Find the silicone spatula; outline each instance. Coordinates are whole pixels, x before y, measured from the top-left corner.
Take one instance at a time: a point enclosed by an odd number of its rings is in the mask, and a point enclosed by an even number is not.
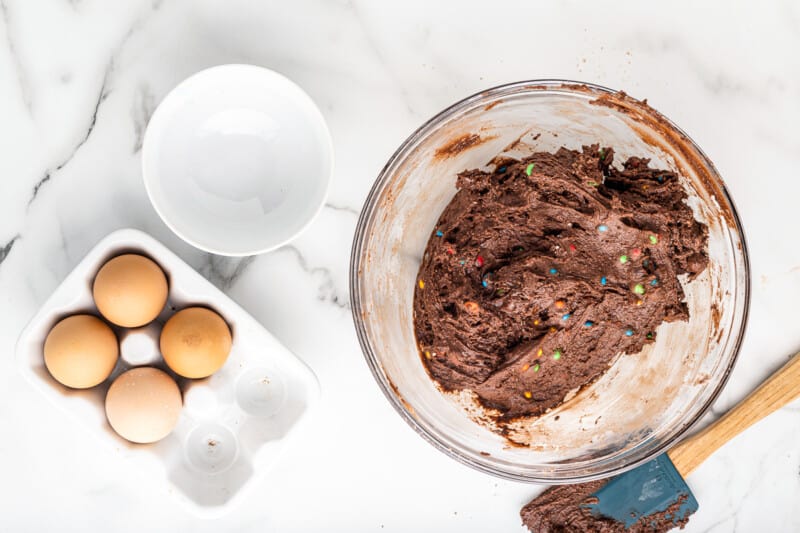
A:
[[[672,511],[666,518],[676,523],[697,510],[699,505],[683,479],[724,444],[755,423],[800,396],[800,352],[764,382],[740,403],[711,425],[672,448],[669,452],[612,479],[593,495],[592,503],[584,505],[596,516],[601,515],[625,524],[627,529],[644,517]]]

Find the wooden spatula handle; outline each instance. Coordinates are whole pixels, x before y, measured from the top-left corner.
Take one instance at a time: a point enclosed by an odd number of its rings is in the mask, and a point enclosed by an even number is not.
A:
[[[683,441],[669,451],[668,455],[680,474],[685,477],[704,461],[721,446],[752,425],[800,396],[800,352],[765,381],[742,401],[715,422],[698,433]]]

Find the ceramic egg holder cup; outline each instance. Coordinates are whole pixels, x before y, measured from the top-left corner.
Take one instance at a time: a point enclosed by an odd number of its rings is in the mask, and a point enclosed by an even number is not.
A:
[[[21,334],[17,346],[17,362],[22,373],[47,397],[62,410],[75,417],[107,443],[136,470],[165,487],[198,515],[208,517],[223,515],[275,461],[318,397],[318,383],[310,369],[234,302],[155,239],[137,230],[126,229],[112,233],[95,246],[50,297]],[[111,325],[120,341],[120,358],[111,376],[97,387],[81,390],[66,388],[50,375],[44,364],[43,347],[46,336],[58,321],[72,314],[88,313],[100,316],[93,302],[92,287],[94,276],[106,261],[124,253],[137,253],[153,259],[166,273],[169,283],[169,295],[166,306],[154,322],[144,327],[131,330]],[[166,371],[177,381],[183,396],[183,407],[177,427],[166,438],[153,444],[133,444],[118,436],[107,422],[104,407],[105,395],[111,383],[123,372],[136,366],[153,366]],[[232,345],[229,357],[221,369],[207,379],[193,380],[177,376],[165,364],[158,350],[160,328],[173,313],[189,306],[209,307],[223,317],[232,331]]]

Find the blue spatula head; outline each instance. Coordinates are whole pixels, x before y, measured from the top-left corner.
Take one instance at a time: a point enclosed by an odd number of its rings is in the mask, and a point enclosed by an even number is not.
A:
[[[604,516],[622,523],[629,528],[641,520],[671,521],[677,526],[698,509],[698,504],[691,491],[666,454],[662,455],[630,471],[615,477],[594,493],[591,502],[581,506],[591,511],[594,516]]]

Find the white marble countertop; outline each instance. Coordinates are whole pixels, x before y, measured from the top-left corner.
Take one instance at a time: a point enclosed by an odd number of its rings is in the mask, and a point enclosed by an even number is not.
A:
[[[558,77],[596,82],[645,99],[684,128],[716,163],[738,205],[752,251],[753,293],[750,325],[736,370],[709,418],[731,406],[800,347],[796,302],[800,300],[800,247],[796,206],[800,191],[800,62],[800,7],[791,0],[735,6],[722,0],[708,3],[571,2],[427,2],[187,0],[0,0],[0,422],[0,530],[5,531],[462,531],[522,531],[517,510],[542,488],[492,478],[450,460],[421,439],[390,409],[364,363],[351,322],[347,283],[349,250],[359,208],[386,158],[413,129],[445,106],[485,87],[523,79]],[[23,326],[61,280],[102,236],[120,227],[139,227],[162,241],[230,295],[314,369],[324,389],[310,438],[301,439],[236,512],[216,521],[199,521],[177,506],[165,490],[134,483],[126,467],[61,415],[19,376],[13,364],[14,343]],[[209,256],[184,244],[165,227],[148,203],[139,173],[142,131],[157,102],[180,80],[203,67],[232,62],[262,64],[288,75],[308,91],[329,121],[338,162],[329,201],[314,225],[293,244],[267,255],[241,260]],[[800,406],[795,402],[725,446],[688,479],[701,505],[686,531],[800,531]]]

